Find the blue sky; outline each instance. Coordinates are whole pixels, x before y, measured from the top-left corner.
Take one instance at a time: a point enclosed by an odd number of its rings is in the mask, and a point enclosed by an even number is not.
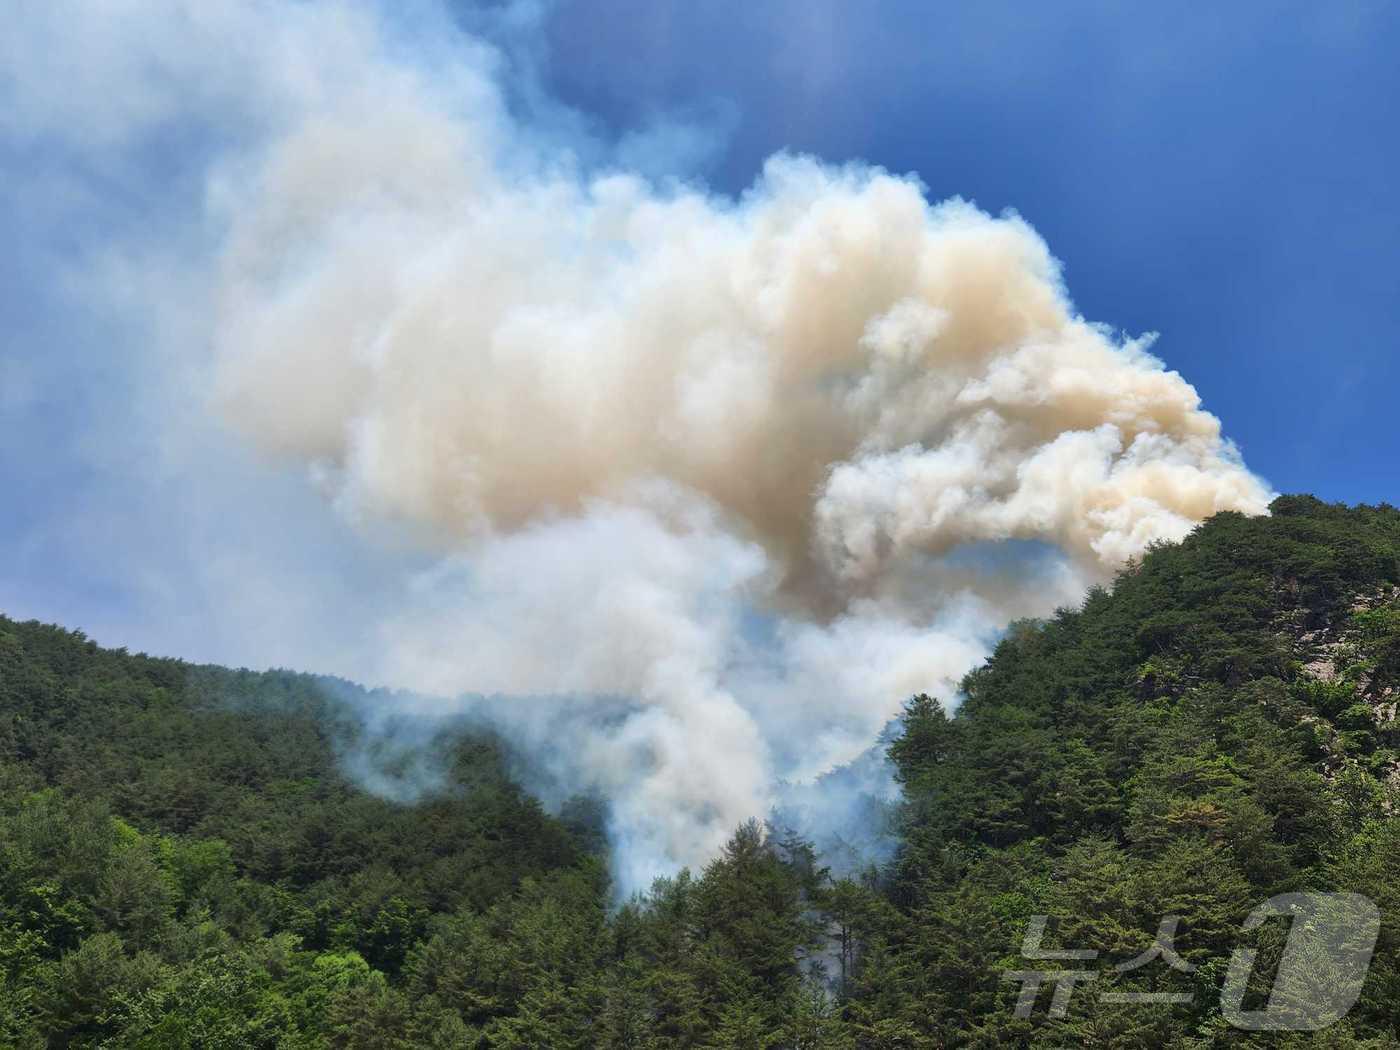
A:
[[[1385,3],[1178,5],[779,1],[739,4],[561,0],[553,5],[458,7],[459,23],[493,35],[514,58],[505,80],[532,117],[626,144],[620,155],[739,194],[773,151],[788,150],[919,174],[933,199],[961,195],[994,212],[1011,207],[1030,220],[1065,265],[1068,288],[1083,315],[1131,333],[1160,332],[1154,351],[1195,385],[1251,465],[1280,491],[1307,491],[1332,500],[1400,503],[1400,430],[1393,421],[1400,382],[1400,207],[1394,189],[1400,152],[1400,5]],[[160,246],[160,274],[176,275],[209,234],[198,216],[203,157],[222,125],[159,120],[163,102],[102,81],[107,70],[130,77],[132,64],[35,9],[0,45],[0,357],[0,611],[82,625],[104,640],[211,659],[313,664],[364,627],[355,617],[425,561],[399,548],[369,558],[300,477],[268,472],[237,451],[181,458],[154,436],[148,334],[108,300],[138,293],[107,249],[147,238]],[[256,125],[255,102],[219,94],[234,75],[200,56],[163,56],[156,84],[198,86],[242,133]],[[44,53],[31,70],[27,119],[66,121],[67,137],[35,133],[6,98],[15,59]],[[102,125],[96,102],[149,133],[130,140]],[[249,609],[213,616],[233,580],[247,583]],[[303,625],[335,615],[314,645]],[[228,67],[238,66],[245,41],[230,41]]]
[[[1064,263],[1069,288],[1084,316],[1131,332],[1160,332],[1154,351],[1195,385],[1255,469],[1281,491],[1304,491],[1346,502],[1400,502],[1400,430],[1393,422],[1400,379],[1400,6],[1386,3],[1268,4],[941,4],[904,0],[716,4],[612,0],[605,5],[565,0],[548,21],[547,82],[553,93],[620,133],[670,109],[727,129],[727,145],[708,168],[716,187],[742,190],[766,155],[783,147],[837,161],[860,158],[897,172],[916,171],[935,198],[961,195],[992,211],[1014,208],[1030,221]]]

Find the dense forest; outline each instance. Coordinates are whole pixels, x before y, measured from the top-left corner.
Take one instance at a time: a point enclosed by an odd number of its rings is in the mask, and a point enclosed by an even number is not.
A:
[[[345,770],[362,730],[343,684],[300,674],[235,672],[108,650],[58,627],[0,619],[0,1045],[73,1047],[908,1048],[955,1046],[1400,1046],[1400,820],[1393,819],[1400,752],[1400,511],[1283,497],[1266,519],[1219,514],[1179,544],[1158,547],[1074,610],[1012,627],[989,660],[966,678],[954,715],[926,695],[911,699],[888,750],[903,791],[894,859],[855,878],[834,878],[810,845],[779,826],[748,823],[706,869],[660,881],[641,899],[614,901],[599,803],[580,798],[551,815],[515,783],[507,746],[487,734],[456,731],[429,742],[444,776],[411,803],[369,794]],[[1308,889],[1366,895],[1381,909],[1380,939],[1358,1002],[1323,1033],[1244,1031],[1220,1008],[1231,953],[1244,944],[1258,949],[1249,1008],[1263,1003],[1290,928],[1273,920],[1242,933],[1251,909],[1274,894]],[[1092,970],[1058,1012],[1053,978],[1025,1005],[1021,971]],[[1144,965],[1121,966],[1150,949],[1171,916],[1169,952]],[[1024,954],[1039,915],[1042,960]],[[1146,991],[1178,1002],[1112,1001]],[[1308,970],[1323,987],[1330,978],[1323,958]]]

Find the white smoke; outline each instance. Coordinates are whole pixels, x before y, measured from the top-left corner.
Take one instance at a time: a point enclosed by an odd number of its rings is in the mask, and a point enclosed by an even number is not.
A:
[[[1157,541],[1177,539],[1217,510],[1263,513],[1271,493],[1243,464],[1189,384],[1148,353],[1149,339],[1126,340],[1076,315],[1048,246],[1016,215],[990,216],[959,200],[930,204],[916,179],[779,154],[739,200],[577,159],[582,153],[512,117],[500,89],[501,57],[477,42],[431,50],[361,5],[185,4],[171,1],[149,33],[85,37],[155,69],[122,127],[215,105],[242,115],[210,163],[206,215],[211,243],[208,398],[229,424],[272,459],[298,464],[355,527],[393,525],[443,557],[382,620],[381,679],[419,691],[549,698],[497,702],[493,717],[578,784],[611,798],[621,882],[630,889],[679,864],[704,862],[741,820],[768,812],[780,781],[808,779],[860,755],[913,691],[947,696],[1007,621],[1065,604]],[[105,143],[115,132],[77,111],[55,115]],[[203,85],[190,98],[170,95],[190,79]]]

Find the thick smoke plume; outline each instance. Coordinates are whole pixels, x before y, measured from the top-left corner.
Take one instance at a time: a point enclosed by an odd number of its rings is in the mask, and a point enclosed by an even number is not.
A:
[[[423,54],[362,8],[211,5],[184,10],[182,55],[221,52],[223,40],[256,41],[255,54],[213,62],[204,91],[248,110],[238,148],[211,161],[207,211],[216,246],[208,328],[215,342],[209,396],[230,425],[271,458],[298,463],[355,527],[382,532],[387,522],[443,557],[382,620],[383,680],[433,694],[498,694],[491,716],[569,783],[610,797],[621,880],[630,889],[679,864],[704,862],[740,820],[769,811],[783,781],[810,779],[863,753],[912,691],[945,696],[1011,618],[1049,612],[1160,540],[1175,540],[1215,511],[1264,512],[1270,493],[1243,465],[1190,384],[1149,353],[1149,338],[1126,339],[1077,315],[1046,243],[1016,215],[990,216],[965,201],[929,202],[915,178],[779,154],[738,200],[630,173],[587,148],[512,116],[499,86],[502,60],[483,44]]]

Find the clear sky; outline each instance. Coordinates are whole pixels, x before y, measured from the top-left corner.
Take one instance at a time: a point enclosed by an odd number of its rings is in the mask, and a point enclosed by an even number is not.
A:
[[[492,38],[506,53],[504,81],[518,106],[657,175],[680,174],[734,195],[751,184],[765,157],[781,149],[917,173],[934,199],[960,195],[993,212],[1014,208],[1035,226],[1061,261],[1078,310],[1129,334],[1161,333],[1153,351],[1194,384],[1251,466],[1277,489],[1351,502],[1400,502],[1400,345],[1400,199],[1400,5],[1385,2],[1161,4],[786,0],[722,3],[643,0],[455,7],[456,24]],[[287,623],[352,612],[424,560],[397,548],[368,559],[299,476],[274,475],[225,450],[212,472],[152,437],[149,339],[122,306],[149,296],[150,273],[162,273],[163,296],[180,299],[182,262],[204,250],[204,158],[219,133],[246,134],[267,116],[230,90],[250,42],[230,39],[226,56],[154,54],[153,70],[103,39],[82,4],[21,6],[0,42],[0,503],[0,611],[85,626],[103,640],[210,658],[306,664],[321,650],[279,645]],[[219,619],[186,592],[226,596],[230,579],[244,584],[249,610]],[[231,115],[227,125],[187,117],[202,102]],[[326,628],[326,652],[345,633]]]

